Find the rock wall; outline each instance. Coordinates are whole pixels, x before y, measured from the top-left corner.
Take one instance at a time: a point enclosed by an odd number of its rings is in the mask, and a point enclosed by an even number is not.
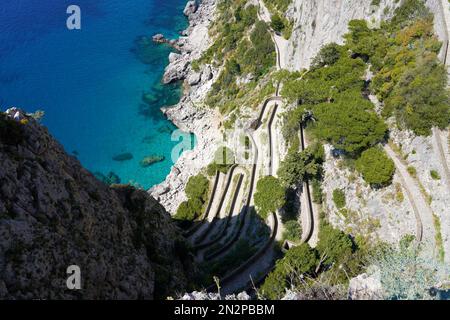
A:
[[[350,1],[338,0],[294,0],[289,10],[288,15],[294,22],[294,26],[292,36],[289,41],[286,60],[288,61],[288,68],[292,70],[298,70],[309,67],[312,59],[323,45],[332,42],[336,42],[340,44],[344,41],[342,37],[348,30],[348,22],[353,19],[365,19],[371,23],[376,25],[382,20],[391,17],[394,10],[401,2],[396,3],[392,0],[381,0],[379,6],[371,6],[372,0],[354,0]],[[446,44],[449,39],[449,35],[448,26],[445,22],[447,12],[447,19],[450,19],[450,9],[447,0],[425,0],[426,5],[435,16],[435,30],[440,39]],[[444,61],[444,55],[449,54],[444,45],[440,56]]]
[[[128,186],[117,186],[110,188],[97,180],[81,166],[77,159],[66,154],[62,146],[49,135],[48,131],[32,118],[17,110],[9,110],[7,114],[0,114],[0,299],[142,299],[163,298],[176,290],[185,290],[188,280],[187,274],[192,275],[192,265],[180,233],[162,206],[145,192]],[[78,265],[81,270],[81,290],[68,290],[66,286],[66,271],[69,265]]]
[[[214,18],[217,0],[203,0],[196,11],[189,15],[190,27],[183,32],[184,36],[180,38],[177,42],[181,49],[180,54],[174,55],[172,54],[165,73],[165,79],[184,81],[184,93],[179,103],[172,107],[162,109],[164,113],[177,127],[186,132],[195,133],[197,140],[197,145],[193,150],[184,152],[173,166],[171,171],[164,182],[154,187],[149,191],[170,213],[174,214],[181,202],[186,200],[184,189],[190,177],[197,174],[211,162],[222,138],[221,129],[222,120],[217,110],[204,106],[203,102],[209,90],[219,74],[218,70],[209,65],[202,66],[200,70],[193,70],[190,64],[193,60],[199,58],[204,51],[210,46],[211,42],[208,33],[209,25]]]
[[[449,40],[449,36],[448,23],[450,23],[446,21],[446,14],[449,16],[450,14],[450,5],[447,0],[425,0],[427,6],[434,15],[435,16],[434,23],[434,27],[435,31],[439,38],[444,44],[441,51],[440,56],[441,61],[445,61],[446,54],[448,54],[447,49],[447,44]],[[445,10],[448,12],[445,14]]]
[[[377,23],[391,15],[396,4],[391,0],[382,0],[379,6],[371,6],[372,0],[354,0],[350,1],[338,0],[295,0],[289,9],[288,16],[294,23],[292,36],[289,41],[287,53],[288,68],[292,70],[298,70],[309,67],[312,59],[324,44],[334,42],[342,44],[343,40],[342,37],[348,30],[348,24],[351,19],[365,19],[373,23]]]

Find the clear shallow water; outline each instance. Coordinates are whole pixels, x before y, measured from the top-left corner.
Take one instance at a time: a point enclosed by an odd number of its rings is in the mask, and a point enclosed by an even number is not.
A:
[[[170,49],[164,46],[151,44],[144,63],[132,50],[138,37],[143,35],[151,37],[154,33],[162,33],[171,38],[177,37],[179,31],[188,25],[182,13],[186,0],[47,0],[43,1],[27,0],[3,1],[0,7],[0,109],[5,109],[12,106],[17,106],[29,112],[45,110],[44,123],[70,154],[74,152],[85,167],[91,171],[106,174],[111,171],[115,172],[123,183],[131,181],[148,188],[164,180],[172,165],[171,150],[178,142],[171,142],[171,134],[175,127],[163,117],[159,107],[176,103],[181,94],[179,86],[162,86],[160,82]],[[81,7],[82,19],[82,30],[69,31],[66,27],[66,9],[71,3]],[[153,155],[164,156],[166,160],[146,168],[140,167],[140,162],[144,157]],[[112,157],[122,153],[131,153],[134,159],[121,162],[113,161]],[[151,104],[143,104],[142,97],[144,93],[150,93]]]

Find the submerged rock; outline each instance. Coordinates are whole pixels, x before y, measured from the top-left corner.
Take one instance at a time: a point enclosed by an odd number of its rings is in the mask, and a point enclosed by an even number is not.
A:
[[[145,158],[141,160],[140,165],[143,167],[148,167],[156,163],[161,162],[165,160],[165,157],[163,156],[159,156],[155,155],[157,156],[151,156],[145,157]]]
[[[115,161],[127,161],[133,159],[133,155],[130,153],[122,153],[117,155],[112,158]]]
[[[121,183],[121,179],[120,178],[117,174],[112,171],[105,175],[100,172],[95,172],[94,175],[97,179],[103,182],[108,185],[119,184]]]
[[[154,140],[154,136],[145,136],[142,140],[142,142],[148,144],[153,142]]]

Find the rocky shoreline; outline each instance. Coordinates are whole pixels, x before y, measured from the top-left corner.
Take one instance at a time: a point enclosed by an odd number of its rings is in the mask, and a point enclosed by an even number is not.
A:
[[[177,105],[160,109],[180,130],[195,134],[197,141],[197,145],[193,150],[184,152],[174,165],[170,173],[162,183],[150,189],[149,193],[161,203],[169,213],[174,214],[180,203],[186,200],[184,189],[189,178],[196,174],[213,160],[214,153],[221,138],[221,117],[218,112],[203,105],[203,101],[218,74],[218,70],[209,65],[202,66],[200,70],[194,71],[191,66],[192,61],[199,58],[204,51],[209,47],[211,43],[208,32],[210,24],[214,18],[216,0],[203,0],[197,7],[195,1],[188,1],[184,13],[189,18],[189,27],[181,33],[181,37],[177,40],[166,40],[163,35],[155,35],[154,41],[168,44],[176,48],[179,52],[169,54],[169,64],[166,68],[162,82],[166,84],[178,81],[184,81],[184,94]]]

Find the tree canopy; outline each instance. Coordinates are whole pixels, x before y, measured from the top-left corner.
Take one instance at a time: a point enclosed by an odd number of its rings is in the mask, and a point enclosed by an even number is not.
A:
[[[256,205],[258,214],[265,219],[270,213],[275,211],[283,206],[285,202],[285,189],[282,185],[280,180],[272,176],[267,176],[260,179],[257,184],[256,192],[254,196],[255,205]]]
[[[332,104],[326,103],[320,104],[315,107],[314,112],[317,121],[313,130],[314,134],[320,139],[328,141],[336,148],[344,151],[352,155],[356,155],[365,149],[375,145],[384,139],[387,131],[387,126],[375,113],[366,111],[354,100],[348,100],[344,101],[338,101]]]
[[[301,279],[301,275],[313,273],[315,268],[319,262],[319,257],[317,251],[309,246],[310,245],[304,243],[289,250],[283,259],[277,261],[274,271],[271,272],[260,289],[261,294],[268,299],[278,299],[282,298],[285,291],[292,284],[294,284]]]
[[[365,181],[370,184],[376,186],[384,186],[390,184],[392,180],[393,176],[395,172],[395,167],[394,163],[385,153],[382,149],[375,147],[367,150],[363,152],[360,158],[356,160],[356,168],[362,175]]]

